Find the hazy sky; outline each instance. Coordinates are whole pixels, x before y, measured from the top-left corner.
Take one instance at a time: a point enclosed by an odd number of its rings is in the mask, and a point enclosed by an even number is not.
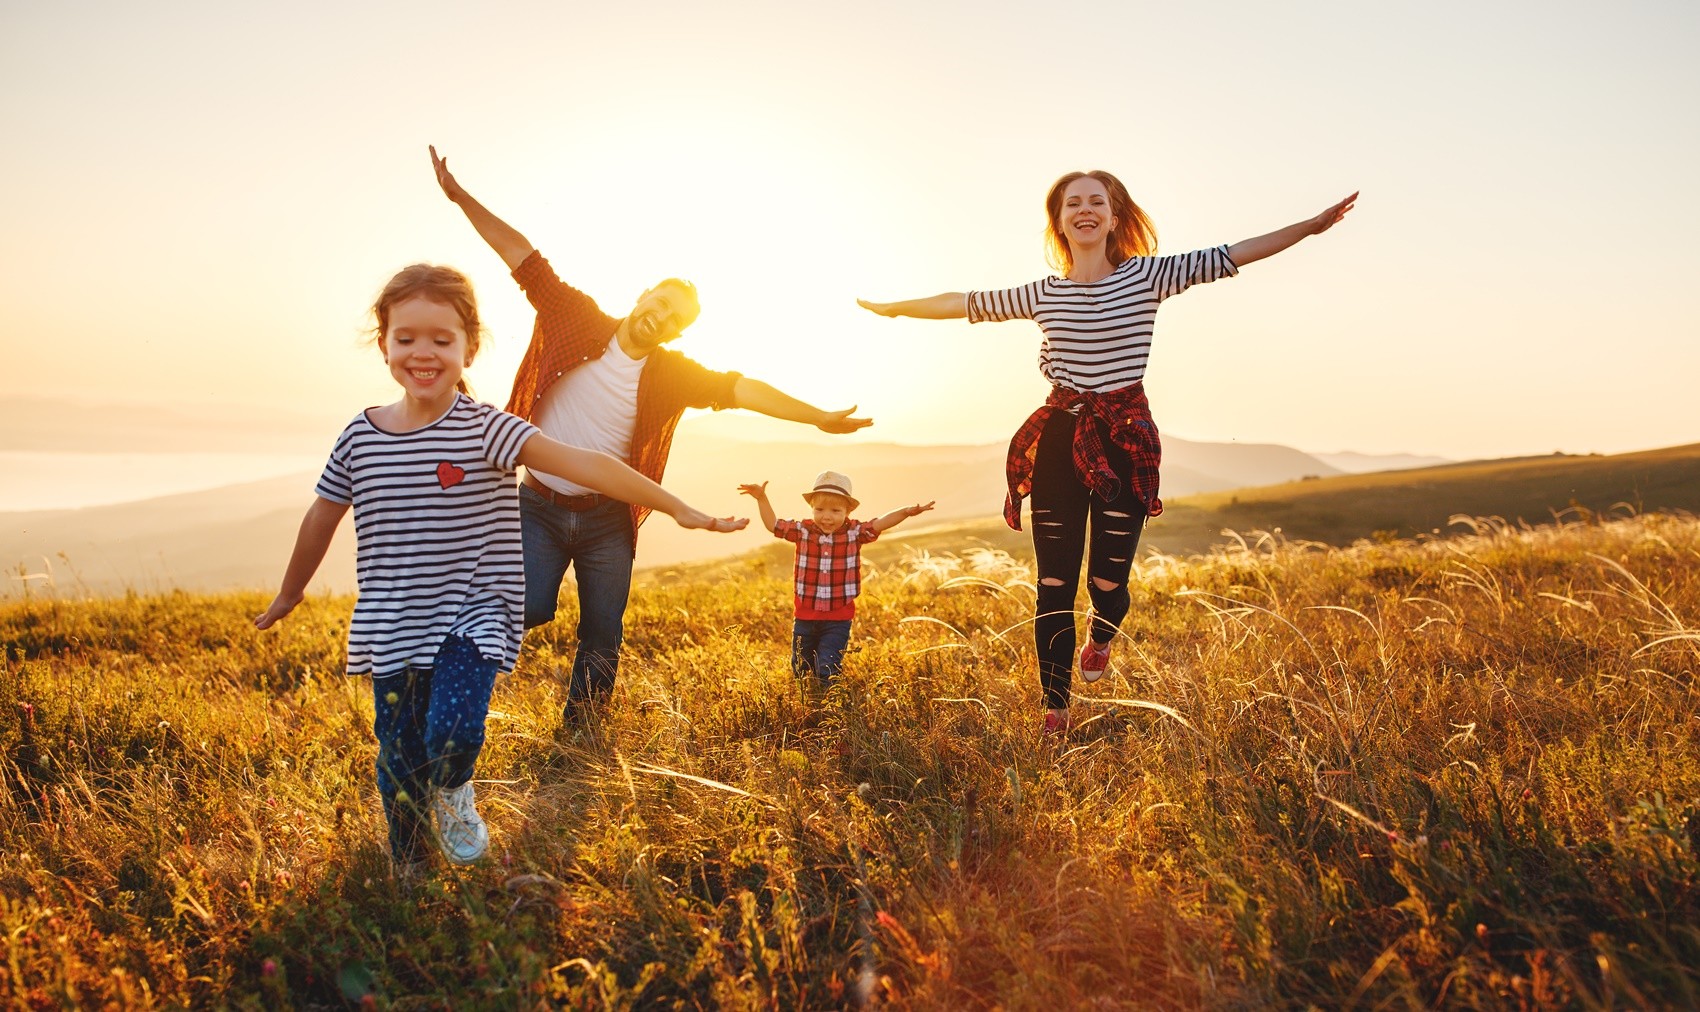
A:
[[[473,193],[535,241],[561,273],[618,316],[649,283],[673,274],[698,282],[704,312],[677,347],[711,366],[738,369],[828,408],[857,404],[878,423],[864,438],[917,443],[1004,440],[1042,395],[1034,326],[882,320],[853,303],[1019,284],[1044,275],[1042,195],[1062,171],[1100,166],[1118,174],[1157,223],[1165,253],[1243,239],[1308,216],[1357,188],[1360,206],[1337,230],[1164,305],[1147,384],[1160,426],[1181,437],[1463,457],[1624,450],[1700,441],[1692,388],[1700,372],[1700,186],[1700,3],[1352,3],[931,2],[331,4],[5,2],[0,8],[1,302],[7,307],[0,394],[185,408],[307,427],[329,442],[353,411],[397,392],[361,332],[371,297],[395,269],[419,259],[455,264],[474,276],[494,342],[469,375],[483,398],[503,403],[532,315],[500,263],[434,186],[425,149],[434,142]],[[802,435],[748,416],[715,420],[727,433]]]

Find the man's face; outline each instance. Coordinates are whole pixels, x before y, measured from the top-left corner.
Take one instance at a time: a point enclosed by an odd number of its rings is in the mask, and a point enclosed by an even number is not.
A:
[[[675,282],[663,282],[642,295],[627,318],[627,337],[642,350],[651,350],[674,339],[697,318],[699,307],[694,292]]]

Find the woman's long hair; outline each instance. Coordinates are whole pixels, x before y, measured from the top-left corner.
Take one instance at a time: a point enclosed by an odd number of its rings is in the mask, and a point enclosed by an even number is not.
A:
[[[377,298],[371,311],[376,319],[375,337],[381,348],[388,327],[391,308],[415,296],[420,296],[453,309],[459,317],[467,336],[467,358],[469,365],[479,349],[483,332],[472,282],[463,274],[452,267],[417,263],[403,269],[390,279]],[[459,391],[471,395],[471,391],[463,376],[456,386]]]
[[[1047,261],[1065,277],[1074,267],[1072,253],[1061,223],[1064,194],[1069,185],[1081,178],[1090,177],[1100,182],[1109,194],[1112,215],[1117,219],[1117,226],[1106,238],[1106,253],[1111,265],[1118,265],[1132,257],[1153,255],[1157,252],[1158,238],[1154,225],[1144,211],[1133,201],[1124,185],[1113,175],[1102,170],[1070,172],[1058,179],[1049,190],[1046,200],[1048,223],[1045,235]]]

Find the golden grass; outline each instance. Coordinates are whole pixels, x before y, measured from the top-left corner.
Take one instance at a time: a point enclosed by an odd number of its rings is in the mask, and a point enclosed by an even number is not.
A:
[[[368,684],[338,675],[350,600],[312,600],[272,635],[248,627],[263,594],[23,601],[0,608],[0,935],[0,1003],[21,1007],[182,1005],[663,1008],[825,1007],[1008,1008],[1418,1005],[1635,1007],[1700,1005],[1700,707],[1700,520],[1647,515],[1526,528],[1486,520],[1452,541],[1367,541],[1335,550],[1256,534],[1207,556],[1142,560],[1110,678],[1078,689],[1081,724],[1060,746],[1041,742],[1030,632],[1033,585],[1023,556],[989,549],[890,555],[869,574],[843,683],[825,700],[800,692],[788,672],[787,584],[766,555],[687,578],[658,573],[634,594],[619,693],[599,721],[557,734],[573,615],[532,638],[519,669],[499,684],[479,777],[493,858],[470,871],[439,867],[411,894],[389,880],[373,783]]]

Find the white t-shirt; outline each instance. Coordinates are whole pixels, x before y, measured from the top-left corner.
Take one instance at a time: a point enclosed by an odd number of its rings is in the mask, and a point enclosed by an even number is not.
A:
[[[629,462],[636,415],[638,384],[646,359],[632,359],[620,348],[616,334],[602,356],[573,370],[545,391],[534,413],[535,424],[546,436],[566,444],[607,453],[624,462]],[[578,495],[595,491],[565,479],[539,472],[532,472],[542,483],[561,494]]]
[[[526,421],[460,394],[446,414],[431,424],[403,434],[380,430],[363,411],[339,436],[315,491],[324,499],[353,506],[359,592],[348,635],[347,673],[392,676],[411,666],[430,667],[445,636],[462,634],[475,642],[482,656],[511,671],[523,634],[524,572],[515,471],[520,448],[538,430]]]

